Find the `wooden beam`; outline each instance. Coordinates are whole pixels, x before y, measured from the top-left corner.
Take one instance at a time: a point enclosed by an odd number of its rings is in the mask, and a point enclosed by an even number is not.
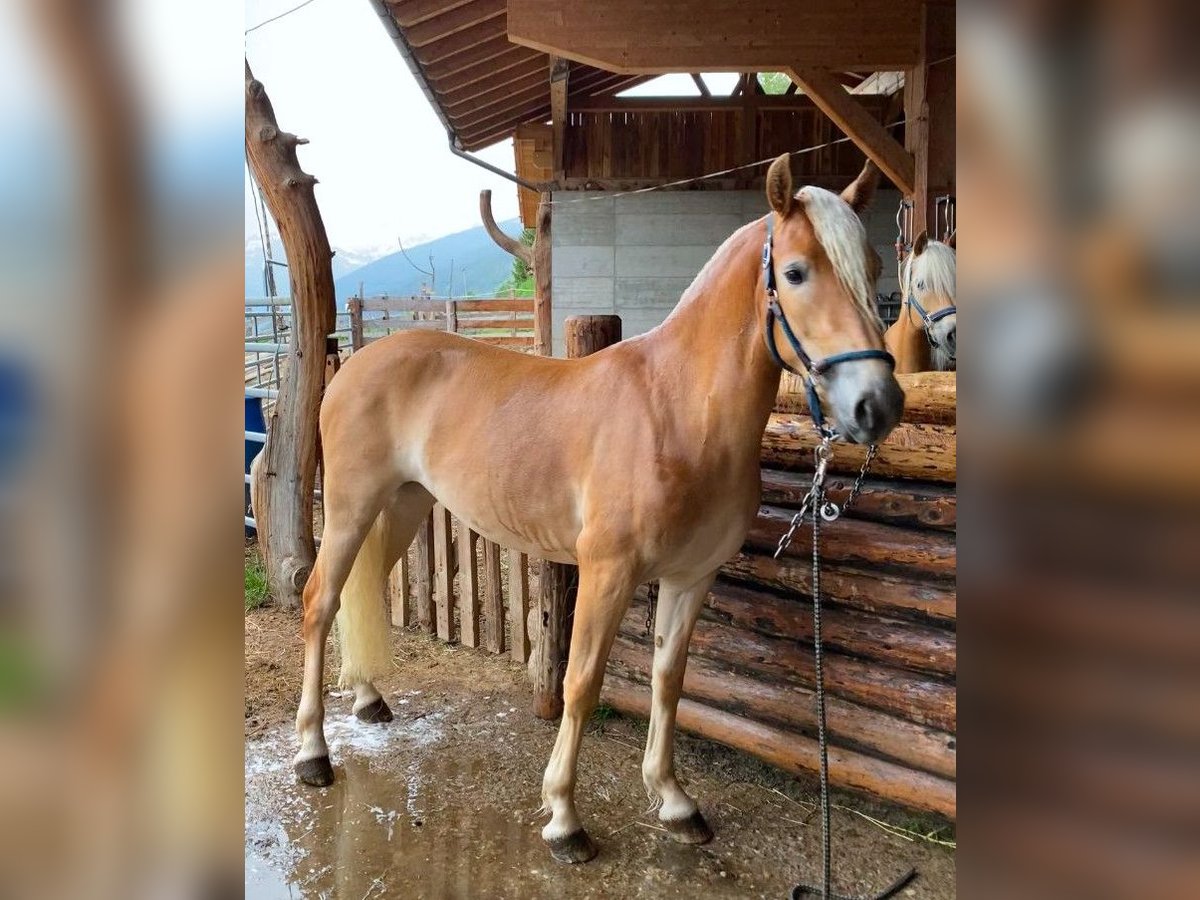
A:
[[[503,15],[487,20],[419,48],[414,49],[422,63],[439,61],[460,53],[464,53],[498,37],[504,38],[504,22]]]
[[[699,74],[693,73],[692,72],[691,77],[699,90],[702,97],[711,97],[711,93],[708,87]]]
[[[549,61],[549,84],[552,131],[553,177],[556,181],[563,176],[563,161],[565,122],[567,111],[568,80],[570,69],[570,62],[560,57],[550,56]]]
[[[737,111],[747,106],[755,110],[796,111],[811,111],[818,107],[811,97],[800,95],[750,95],[743,97],[616,97],[609,95],[572,99],[570,106],[571,112],[674,112]],[[886,99],[878,95],[867,95],[858,101],[876,119],[885,107]]]
[[[825,69],[802,67],[788,69],[789,76],[797,82],[830,119],[857,145],[904,194],[912,194],[915,182],[915,162],[913,156],[900,145],[857,99],[849,95],[833,73]]]
[[[465,51],[454,55],[435,55],[432,47],[427,54],[423,48],[415,48],[413,54],[424,67],[426,76],[432,81],[436,81],[498,57],[513,49],[513,44],[508,41],[505,34],[501,33]]]
[[[404,38],[411,47],[423,47],[464,31],[481,23],[504,16],[506,9],[506,0],[472,0],[474,1],[406,29]]]
[[[462,91],[454,99],[446,98],[441,100],[441,107],[448,113],[465,109],[481,109],[501,102],[518,94],[523,94],[533,89],[545,87],[545,67],[543,63],[535,73],[516,78],[508,82],[499,79],[497,83],[488,82],[477,84],[466,90]]]
[[[494,59],[466,69],[442,79],[430,79],[433,88],[440,98],[451,100],[463,95],[467,89],[486,90],[531,75],[540,75],[544,70],[543,56],[520,48],[515,48],[509,53],[502,54]]]
[[[459,123],[478,121],[491,116],[503,115],[510,109],[529,103],[545,105],[548,101],[548,95],[544,71],[542,76],[537,78],[527,87],[512,91],[489,92],[481,99],[461,104],[454,109],[445,109],[447,117],[456,127]]]
[[[407,28],[471,3],[474,0],[401,0],[397,2],[393,1],[387,4],[395,22],[402,27]]]
[[[919,0],[859,0],[854,4],[830,3],[825,0],[762,0],[753,4],[715,4],[708,0],[674,0],[665,4],[652,4],[639,0],[608,0],[602,3],[573,3],[565,13],[561,0],[509,0],[507,25],[510,41],[614,72],[647,73],[766,70],[778,71],[800,59],[806,65],[865,71],[911,67],[917,59]]]

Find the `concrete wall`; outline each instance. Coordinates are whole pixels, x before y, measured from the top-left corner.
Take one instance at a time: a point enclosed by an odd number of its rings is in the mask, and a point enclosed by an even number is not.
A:
[[[715,249],[736,229],[767,212],[766,197],[759,191],[669,192],[665,191],[615,197],[601,192],[555,192],[552,223],[553,269],[552,291],[554,354],[565,355],[563,323],[567,316],[585,314],[620,314],[625,337],[645,332],[661,323]],[[866,218],[869,238],[883,257],[884,273],[877,290],[886,295],[898,289],[894,263],[895,211],[900,198],[896,191],[879,191]]]

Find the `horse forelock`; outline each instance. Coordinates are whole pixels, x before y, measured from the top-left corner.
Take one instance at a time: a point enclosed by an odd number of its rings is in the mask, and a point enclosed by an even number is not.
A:
[[[813,186],[806,186],[796,195],[803,207],[817,240],[825,251],[843,288],[850,294],[861,314],[882,333],[883,325],[874,302],[875,281],[872,275],[869,255],[871,251],[863,223],[851,207],[838,194]]]
[[[911,295],[915,279],[923,279],[926,285],[925,293],[944,297],[953,303],[956,297],[956,255],[954,250],[944,243],[931,240],[920,255],[911,255],[907,258],[903,267],[902,290],[905,297]]]

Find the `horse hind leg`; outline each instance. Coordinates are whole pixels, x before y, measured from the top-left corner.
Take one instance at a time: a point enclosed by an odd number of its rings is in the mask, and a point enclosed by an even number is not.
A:
[[[296,724],[301,747],[294,760],[294,770],[301,781],[316,786],[329,785],[334,778],[323,730],[324,713],[323,690],[325,644],[336,614],[346,612],[338,635],[343,647],[343,679],[355,685],[357,698],[362,684],[362,711],[381,699],[371,680],[383,671],[390,660],[387,641],[391,626],[382,613],[382,577],[391,566],[386,562],[400,538],[404,523],[413,520],[412,533],[420,519],[417,509],[429,495],[416,485],[417,492],[404,485],[385,505],[369,485],[364,491],[340,486],[334,478],[327,476],[325,488],[325,528],[314,569],[304,590],[304,677]],[[379,722],[391,716],[384,703],[372,713]],[[355,590],[347,590],[347,583],[357,567]],[[371,590],[380,609],[377,616],[372,611]],[[375,580],[375,589],[362,583]],[[374,572],[383,572],[375,579],[368,577]]]
[[[674,839],[682,843],[702,844],[712,839],[713,833],[694,801],[677,781],[674,766],[674,738],[676,714],[686,668],[688,643],[702,604],[715,577],[714,572],[690,584],[664,579],[660,584],[655,626],[655,648],[652,672],[652,702],[647,741],[642,769],[644,783],[651,798],[660,803],[659,820]]]
[[[583,827],[576,811],[574,799],[578,753],[584,729],[598,702],[605,666],[618,628],[633,592],[632,567],[620,559],[590,560],[581,552],[578,594],[564,686],[564,711],[559,732],[543,781],[543,809],[551,812],[551,821],[541,830],[555,860],[571,863],[586,862],[595,856],[598,849]]]
[[[385,506],[380,518],[382,530],[380,547],[383,554],[377,564],[378,568],[366,589],[375,592],[381,591],[389,574],[402,554],[406,553],[420,525],[429,514],[435,500],[425,489],[415,482],[408,482],[401,486]],[[353,711],[357,718],[367,723],[384,723],[392,721],[393,713],[371,678],[355,677],[343,669],[342,686],[352,686],[355,693]],[[391,627],[385,604],[380,617],[384,620],[360,623],[369,633],[363,637],[372,640],[387,640]],[[380,613],[377,606],[370,613]]]

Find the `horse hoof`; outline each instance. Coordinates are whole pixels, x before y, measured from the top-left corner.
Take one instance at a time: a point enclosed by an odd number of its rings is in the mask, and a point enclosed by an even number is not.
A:
[[[325,755],[300,761],[294,764],[295,772],[300,781],[306,784],[318,787],[323,787],[332,784],[334,780],[334,773],[329,757]]]
[[[393,713],[381,696],[375,701],[355,711],[356,717],[361,721],[368,723],[385,723],[393,720]]]
[[[698,845],[707,843],[713,839],[714,833],[701,813],[697,811],[685,819],[674,821],[662,821],[662,825],[667,829],[672,839],[680,843]]]
[[[571,864],[588,862],[598,854],[598,847],[586,832],[582,829],[570,835],[546,841],[554,859],[560,862]]]

